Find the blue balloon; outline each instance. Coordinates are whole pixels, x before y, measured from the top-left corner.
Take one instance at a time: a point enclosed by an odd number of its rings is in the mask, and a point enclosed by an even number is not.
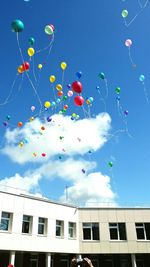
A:
[[[100,87],[98,86],[95,87],[97,88],[95,89],[100,90]]]
[[[83,72],[80,71],[76,72],[76,75],[78,79],[80,79],[82,75],[82,73]]]
[[[145,79],[145,76],[144,75],[140,75],[139,79],[142,83]]]

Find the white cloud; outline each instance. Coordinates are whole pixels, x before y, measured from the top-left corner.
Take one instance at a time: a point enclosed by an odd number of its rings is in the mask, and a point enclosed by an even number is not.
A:
[[[27,175],[24,175],[23,178],[20,174],[16,173],[15,175],[11,177],[7,177],[1,180],[0,183],[0,190],[2,190],[13,193],[20,194],[20,193],[24,194],[31,191],[38,191],[39,189],[39,182],[41,178],[41,175],[39,174],[30,173],[27,177]],[[31,178],[32,176],[32,180]]]
[[[97,166],[96,162],[89,160],[85,160],[83,156],[87,154],[90,151],[94,152],[99,149],[107,142],[110,128],[111,119],[107,112],[96,116],[95,118],[81,119],[77,121],[72,121],[69,116],[53,115],[51,122],[43,121],[36,119],[32,122],[27,122],[22,128],[12,129],[14,130],[7,129],[5,136],[6,142],[1,152],[7,155],[11,160],[21,164],[28,162],[36,162],[41,165],[35,169],[27,171],[23,176],[16,174],[12,177],[6,178],[0,181],[0,186],[7,185],[7,190],[11,191],[24,192],[40,192],[40,187],[39,183],[44,182],[44,179],[53,180],[57,178],[67,181],[68,186],[68,197],[67,202],[87,206],[103,206],[116,205],[115,201],[116,197],[115,193],[112,191],[110,178],[100,172],[94,172],[94,170]],[[66,191],[60,197],[60,201],[66,202]],[[47,155],[44,157],[40,156],[43,152]],[[18,146],[19,143],[21,147]]]
[[[1,149],[1,153],[6,154],[11,160],[21,164],[28,162],[37,162],[42,163],[51,158],[62,154],[66,156],[81,155],[85,155],[88,151],[92,150],[93,152],[98,150],[104,145],[107,140],[110,128],[111,118],[107,113],[103,113],[96,116],[95,118],[81,119],[77,121],[72,121],[69,116],[53,115],[51,122],[43,121],[36,119],[31,122],[27,122],[22,128],[18,128],[13,130],[7,129],[5,136],[5,146]],[[42,153],[46,153],[46,157],[42,157]],[[46,128],[42,131],[41,127]]]
[[[117,204],[115,200],[117,196],[113,192],[111,188],[110,182],[110,178],[107,176],[103,175],[99,172],[94,172],[96,173],[91,173],[74,182],[72,186],[68,187],[67,192],[63,192],[65,193],[60,197],[60,200],[65,202],[67,200],[68,203],[73,203],[80,206],[95,206],[116,206]]]

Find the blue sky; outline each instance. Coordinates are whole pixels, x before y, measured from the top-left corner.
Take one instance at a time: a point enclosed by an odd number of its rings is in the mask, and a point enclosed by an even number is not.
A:
[[[95,0],[94,3],[88,0],[40,1],[31,0],[27,2],[22,0],[6,1],[1,4],[1,47],[0,56],[1,60],[0,97],[0,170],[1,184],[15,187],[41,194],[55,200],[65,200],[65,187],[68,186],[68,201],[75,201],[88,203],[93,202],[111,202],[121,205],[125,203],[136,205],[140,203],[149,203],[150,131],[149,119],[150,105],[146,100],[146,94],[150,103],[150,80],[149,76],[150,72],[149,55],[150,49],[149,27],[150,19],[149,15],[150,9],[149,1],[118,1],[104,1]],[[54,74],[58,83],[62,82],[62,71],[59,64],[64,61],[68,64],[64,74],[63,89],[64,95],[67,95],[67,84],[71,84],[77,79],[76,72],[82,70],[82,76],[80,80],[83,86],[82,96],[85,98],[84,109],[88,112],[84,113],[82,107],[75,107],[73,99],[75,95],[54,108],[44,111],[44,101],[53,102],[57,97],[57,91],[52,89],[52,85],[49,80],[50,75]],[[25,60],[30,62],[31,66],[28,74],[18,75],[17,70],[22,61],[17,42],[16,34],[11,29],[11,22],[17,18],[24,23],[24,30],[18,35],[21,50]],[[53,24],[55,28],[54,40],[51,52],[47,49],[42,50],[48,46],[52,37],[45,34],[44,29],[47,24]],[[34,59],[30,60],[26,51],[30,47],[28,41],[29,37],[35,37],[34,47],[35,51]],[[132,66],[129,55],[129,50],[124,44],[126,39],[132,39],[130,53],[136,67]],[[43,112],[39,114],[40,106],[36,95],[30,82],[33,83],[43,105]],[[129,11],[125,22],[130,25],[126,27],[120,12],[125,9]],[[60,116],[59,112],[65,103],[70,106],[64,116]],[[29,142],[21,148],[18,145],[22,138],[28,138]],[[120,102],[116,100],[117,95],[115,91],[116,87],[121,87]],[[45,119],[48,115],[54,117],[54,124],[48,124]],[[39,136],[36,131],[43,125],[46,129],[43,135]],[[71,120],[71,113],[77,113],[81,118],[76,121]],[[90,107],[86,103],[87,97],[93,97],[93,103]],[[3,126],[3,122],[7,120],[7,115],[11,116],[8,127]],[[138,80],[142,73],[145,77],[144,84]],[[101,80],[98,76],[102,71],[105,75],[105,79]],[[9,103],[5,104],[5,100],[12,91]],[[37,114],[36,119],[29,123],[29,118]],[[64,133],[64,140],[60,141],[59,134]],[[20,129],[17,125],[20,120],[24,123]],[[36,112],[32,113],[31,108],[33,104],[36,108]],[[40,72],[37,66],[40,62],[43,66]],[[124,115],[124,110],[128,110],[128,116]],[[41,156],[42,151],[46,153],[46,157]],[[108,166],[109,161],[113,163],[113,167]],[[62,152],[63,145],[68,148]],[[37,157],[32,155],[36,151]],[[95,88],[99,86],[99,91]],[[12,86],[15,79],[16,83]],[[42,51],[36,54],[38,50]]]

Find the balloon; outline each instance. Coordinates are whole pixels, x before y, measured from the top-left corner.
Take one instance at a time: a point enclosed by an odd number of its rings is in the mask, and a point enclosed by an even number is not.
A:
[[[97,88],[95,89],[100,90],[100,87],[98,86],[95,87]]]
[[[46,153],[42,153],[42,157],[45,157],[46,155]]]
[[[27,71],[30,67],[30,64],[28,62],[24,62],[22,65],[23,71]]]
[[[52,107],[56,106],[56,102],[54,101],[52,101],[51,104]]]
[[[80,106],[82,106],[84,102],[84,98],[81,96],[76,96],[74,99],[74,101],[75,105]]]
[[[120,95],[121,89],[120,87],[116,87],[115,91],[118,95],[119,93]]]
[[[71,84],[67,84],[67,88],[70,89],[71,88]]]
[[[125,114],[127,117],[128,113],[128,110],[125,110],[124,112],[124,116]]]
[[[109,167],[113,167],[113,162],[110,161],[108,164]]]
[[[68,109],[68,105],[64,105],[64,108],[65,110]]]
[[[45,33],[48,35],[52,35],[53,34],[53,30],[52,26],[48,25],[46,26],[45,27]]]
[[[34,112],[35,110],[35,106],[31,106],[31,111]]]
[[[31,46],[34,45],[35,41],[36,40],[32,37],[31,36],[28,40],[28,41]]]
[[[18,127],[20,127],[24,124],[22,122],[18,122]]]
[[[67,94],[69,96],[67,97],[72,97],[73,95],[73,91],[69,90]]]
[[[51,75],[50,77],[50,81],[51,83],[55,82],[56,78],[54,75]]]
[[[128,11],[127,10],[123,10],[121,14],[123,18],[126,18],[128,15]]]
[[[45,127],[43,126],[42,125],[41,130],[45,130]]]
[[[86,101],[87,106],[88,105],[90,105],[90,102],[88,98]]]
[[[46,108],[49,108],[51,105],[52,104],[48,101],[47,100],[44,104],[45,109]]]
[[[90,104],[91,103],[95,100],[94,99],[93,97],[89,97]]]
[[[3,124],[5,127],[8,126],[8,122],[6,121],[4,121]]]
[[[105,74],[103,73],[99,73],[98,76],[100,79],[105,79]]]
[[[125,41],[125,46],[130,47],[132,44],[132,40],[128,39]]]
[[[49,115],[47,118],[48,123],[49,122],[53,121],[52,120],[52,119]]]
[[[57,84],[56,87],[57,90],[60,91],[62,90],[62,85],[61,84]]]
[[[61,62],[61,66],[60,64],[62,70],[65,70],[67,66],[68,65],[64,62]]]
[[[62,101],[58,98],[57,100],[56,100],[57,105],[58,104]]]
[[[15,32],[22,32],[24,28],[24,25],[22,21],[17,19],[17,20],[12,21],[11,28],[12,26],[12,31]]]
[[[117,96],[116,99],[118,101],[120,101],[120,96]]]
[[[42,64],[38,64],[38,68],[41,69],[42,69],[43,65],[42,67]]]
[[[67,100],[67,96],[63,96],[63,100]]]
[[[76,75],[78,79],[80,79],[82,75],[82,73],[83,72],[80,71],[76,72]]]
[[[33,56],[35,52],[34,48],[30,47],[31,48],[28,48],[27,52],[30,57],[32,57]]]
[[[53,24],[49,24],[49,27],[50,25],[54,32],[55,28]]]
[[[144,83],[145,77],[144,75],[140,75],[139,79],[142,83],[143,81]]]
[[[9,115],[6,116],[7,120],[10,120],[11,116]]]
[[[78,81],[76,81],[72,83],[72,90],[77,93],[81,93],[82,91],[82,84]]]
[[[63,95],[63,91],[58,91],[58,93],[57,93],[59,97]]]
[[[23,67],[21,64],[18,68],[18,73],[20,73],[20,74],[24,72]]]
[[[32,122],[34,119],[34,117],[30,117],[29,121]]]

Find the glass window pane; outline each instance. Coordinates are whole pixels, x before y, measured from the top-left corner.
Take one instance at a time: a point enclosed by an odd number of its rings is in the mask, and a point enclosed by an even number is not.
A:
[[[93,239],[94,240],[99,240],[99,224],[97,223],[93,223],[92,225]]]
[[[91,240],[91,229],[87,228],[83,228],[83,239],[86,240]]]
[[[150,223],[145,223],[146,239],[149,240],[150,240]]]
[[[136,228],[137,239],[141,239],[144,240],[145,238],[144,233],[144,229],[140,228]]]
[[[38,227],[38,234],[44,234],[44,225],[43,224],[39,224]]]
[[[118,233],[116,228],[110,228],[110,239],[113,240],[118,240]]]
[[[120,240],[125,240],[128,238],[126,236],[126,232],[125,223],[119,223],[119,230]]]

